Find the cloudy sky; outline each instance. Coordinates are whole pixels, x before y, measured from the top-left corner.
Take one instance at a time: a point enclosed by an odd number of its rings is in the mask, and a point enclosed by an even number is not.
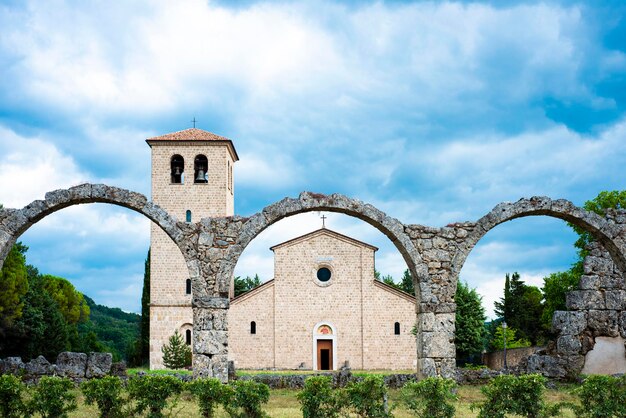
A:
[[[535,195],[566,198],[579,205],[603,190],[623,189],[626,154],[626,8],[621,1],[555,2],[336,2],[320,1],[218,2],[194,0],[113,2],[103,1],[5,1],[0,6],[0,202],[7,207],[21,207],[52,190],[87,182],[101,182],[150,194],[149,148],[143,139],[191,127],[190,119],[197,118],[198,127],[233,139],[241,159],[235,168],[236,213],[247,216],[282,198],[307,190],[325,193],[339,192],[368,202],[405,222],[441,226],[455,221],[476,220],[500,202]],[[133,311],[139,310],[143,263],[149,244],[149,222],[127,210],[102,204],[68,208],[38,223],[21,238],[30,248],[27,260],[44,272],[62,276],[100,303]],[[562,221],[544,218],[514,220],[491,231],[470,256],[460,276],[482,294],[489,313],[503,286],[505,272],[519,271],[527,282],[539,285],[544,274],[568,268],[575,256],[573,234]],[[272,277],[272,245],[320,226],[318,213],[289,218],[263,233],[246,252],[236,269],[239,275],[259,273],[264,280]],[[378,231],[348,217],[330,213],[327,226],[378,246],[377,269],[398,278],[406,267],[394,247]]]

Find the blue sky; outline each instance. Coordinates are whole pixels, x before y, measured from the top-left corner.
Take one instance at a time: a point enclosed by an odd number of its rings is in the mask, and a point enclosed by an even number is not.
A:
[[[620,2],[345,2],[213,2],[184,0],[119,2],[7,1],[0,4],[0,177],[0,200],[6,207],[20,207],[52,190],[86,182],[102,182],[150,194],[149,150],[144,138],[190,127],[193,116],[201,128],[233,139],[242,160],[235,167],[236,213],[246,216],[277,200],[307,190],[325,193],[339,192],[368,202],[405,222],[441,226],[455,221],[476,220],[499,202],[540,194],[581,204],[603,190],[624,189],[623,165],[626,160],[626,7]],[[21,239],[30,247],[28,259],[43,271],[69,278],[75,286],[101,303],[134,311],[139,310],[143,262],[149,243],[149,223],[129,211],[104,205],[87,205],[63,210],[34,226]],[[544,274],[567,268],[574,258],[573,235],[561,221],[539,218],[513,221],[490,232],[470,256],[460,276],[483,294],[489,312],[502,287],[504,273],[518,270],[529,283],[540,284]],[[318,213],[286,219],[256,239],[237,266],[238,274],[272,275],[271,245],[319,227]],[[405,267],[398,253],[380,233],[347,217],[331,214],[327,225],[378,246],[377,269],[398,277]]]

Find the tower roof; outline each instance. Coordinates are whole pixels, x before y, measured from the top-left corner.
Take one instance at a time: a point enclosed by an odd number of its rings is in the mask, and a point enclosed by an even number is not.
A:
[[[233,152],[233,156],[235,161],[239,160],[238,156],[231,139],[217,135],[207,131],[195,128],[187,129],[167,134],[146,139],[146,142],[151,146],[156,143],[163,142],[205,141],[216,142],[222,142],[228,144]]]

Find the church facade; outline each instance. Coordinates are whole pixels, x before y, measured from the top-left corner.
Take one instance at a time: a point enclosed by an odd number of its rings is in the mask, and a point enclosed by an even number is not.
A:
[[[411,332],[415,323],[415,298],[374,279],[375,247],[322,227],[316,231],[272,247],[275,257],[275,277],[249,292],[231,300],[228,317],[229,339],[229,356],[237,368],[260,368],[334,370],[347,361],[355,369],[380,369],[413,370],[416,366],[416,338]],[[195,128],[148,139],[152,154],[152,200],[180,220],[197,223],[201,218],[215,216],[232,216],[234,212],[234,190],[233,167],[238,158],[232,140]],[[191,303],[191,284],[184,259],[180,251],[154,223],[151,227],[150,287],[150,369],[163,368],[161,348],[177,330],[188,344],[192,344],[193,318]]]
[[[229,353],[237,368],[249,369],[256,368],[335,370],[347,362],[355,369],[393,369],[414,370],[416,365],[416,338],[411,332],[415,322],[415,300],[412,296],[374,279],[375,247],[324,228],[272,247],[275,255],[274,279],[232,300],[228,316],[230,334]]]

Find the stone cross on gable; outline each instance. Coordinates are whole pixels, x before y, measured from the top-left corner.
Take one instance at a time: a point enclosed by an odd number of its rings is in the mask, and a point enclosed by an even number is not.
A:
[[[325,219],[326,219],[328,218],[324,215],[322,215],[321,218],[323,223],[322,228],[325,228]]]

